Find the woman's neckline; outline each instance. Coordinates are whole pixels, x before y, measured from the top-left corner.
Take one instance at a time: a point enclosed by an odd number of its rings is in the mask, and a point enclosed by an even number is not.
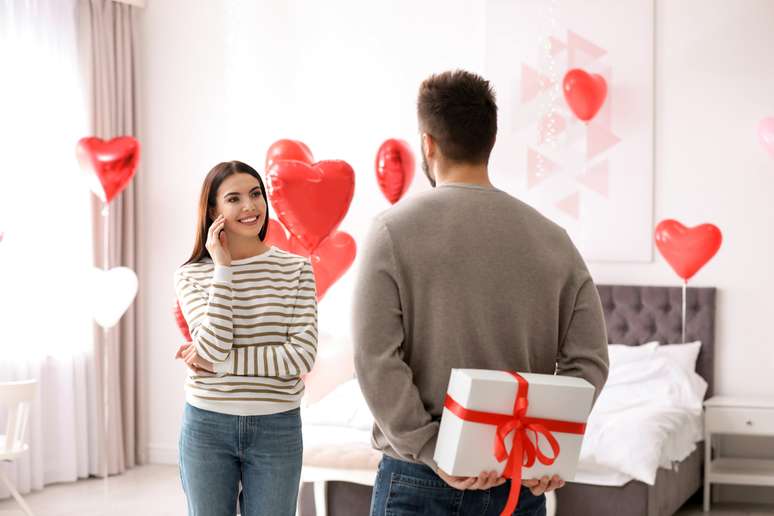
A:
[[[261,259],[273,255],[276,248],[275,246],[270,246],[267,250],[255,255],[245,258],[240,259],[232,260],[231,265],[239,265],[244,264],[251,263],[256,260]]]

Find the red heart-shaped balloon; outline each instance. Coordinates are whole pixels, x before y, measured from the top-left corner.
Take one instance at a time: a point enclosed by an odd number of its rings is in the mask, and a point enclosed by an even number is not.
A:
[[[317,297],[319,301],[331,286],[347,271],[354,261],[356,254],[356,244],[352,236],[342,231],[336,231],[321,243],[319,247],[313,252],[310,258],[314,271],[317,288]]]
[[[309,253],[298,240],[291,235],[287,235],[285,229],[277,220],[269,218],[266,236],[263,242],[269,246],[274,246],[291,253],[301,256],[308,257]]]
[[[716,254],[722,244],[722,234],[719,228],[712,224],[703,224],[692,228],[688,228],[676,220],[668,219],[658,223],[655,232],[655,240],[658,250],[678,275],[686,281],[690,278]]]
[[[601,76],[596,74],[590,74],[581,69],[572,69],[566,73],[563,82],[563,88],[564,96],[569,106],[575,115],[582,121],[589,121],[595,116],[601,107],[605,99],[607,91],[607,87],[605,79]]]
[[[304,249],[302,244],[291,235],[287,235],[281,224],[274,219],[270,219],[264,244],[275,246],[291,253],[310,258],[314,273],[317,290],[317,300],[321,300],[329,288],[347,271],[354,261],[356,254],[356,243],[350,235],[341,231],[337,231],[323,241],[315,251],[310,253]]]
[[[180,306],[179,301],[176,300],[174,309],[173,310],[174,316],[178,327],[183,336],[187,342],[191,342],[192,340],[187,322],[185,319]]]
[[[300,161],[311,165],[314,161],[312,153],[308,146],[299,140],[282,139],[273,143],[266,152],[265,169],[267,172],[275,162],[286,160],[291,160]]]
[[[407,191],[414,177],[415,163],[413,153],[406,141],[394,139],[387,139],[379,148],[376,155],[376,162],[375,166],[378,185],[389,202],[395,204]]]
[[[319,162],[311,166],[299,161],[281,161],[274,163],[267,173],[269,197],[279,219],[291,234],[299,240],[307,251],[315,250],[323,239],[330,235],[338,226],[348,211],[354,192],[354,171],[345,161],[337,160]]]
[[[269,246],[274,246],[292,253],[289,248],[289,239],[280,223],[274,219],[270,218],[267,225],[267,231],[263,243]]]
[[[90,188],[103,202],[108,203],[126,188],[134,175],[139,162],[140,146],[135,138],[128,136],[124,136],[105,141],[99,138],[93,137],[82,138],[77,144],[76,153],[81,167],[90,179]]]

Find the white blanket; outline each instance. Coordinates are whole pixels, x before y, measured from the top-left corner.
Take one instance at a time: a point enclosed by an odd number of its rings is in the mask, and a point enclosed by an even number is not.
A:
[[[694,372],[686,370],[665,357],[654,354],[634,360],[612,360],[607,384],[600,395],[589,418],[575,482],[603,485],[623,485],[633,478],[653,485],[658,467],[670,467],[690,454],[702,438],[702,400],[707,386],[703,379]],[[370,431],[373,420],[356,380],[343,383],[322,400],[303,410],[305,442],[307,446],[323,446],[330,440],[330,444],[342,444],[343,437],[359,444],[370,441]]]
[[[653,485],[658,467],[670,468],[673,464],[686,458],[696,447],[696,443],[702,439],[702,401],[708,384],[697,374],[686,370],[665,357],[655,356],[646,359],[611,364],[609,378],[590,415],[581,453],[577,482],[611,485],[622,485],[633,478]]]

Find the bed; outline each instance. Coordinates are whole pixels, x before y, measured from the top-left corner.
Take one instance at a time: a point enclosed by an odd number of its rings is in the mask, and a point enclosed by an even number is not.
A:
[[[308,426],[305,431],[305,450],[299,516],[355,516],[368,514],[373,481],[380,454],[369,447],[369,414],[356,410],[347,414],[347,419],[328,426]],[[584,483],[582,475],[555,493],[556,516],[671,516],[701,487],[702,462],[701,443],[695,443],[691,452],[672,467],[658,467],[652,479],[652,483],[624,477],[623,485],[598,485],[615,483],[601,477]],[[598,285],[605,314],[609,342],[645,351],[645,344],[657,340],[662,346],[682,342],[681,328],[682,288],[676,287]],[[706,383],[705,399],[713,394],[714,374],[714,329],[716,292],[714,288],[688,288],[686,303],[686,342],[701,341],[700,351],[695,363],[695,371]],[[325,401],[333,407],[346,402],[353,394],[345,387]],[[700,424],[700,412],[693,424]],[[675,436],[680,437],[681,431],[675,431]],[[694,427],[690,433],[698,433]]]

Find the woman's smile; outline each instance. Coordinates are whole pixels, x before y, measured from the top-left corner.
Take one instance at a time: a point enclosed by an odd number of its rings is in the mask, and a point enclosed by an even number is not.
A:
[[[245,225],[250,226],[255,226],[259,224],[261,217],[260,215],[251,215],[249,216],[238,219],[238,222]]]

